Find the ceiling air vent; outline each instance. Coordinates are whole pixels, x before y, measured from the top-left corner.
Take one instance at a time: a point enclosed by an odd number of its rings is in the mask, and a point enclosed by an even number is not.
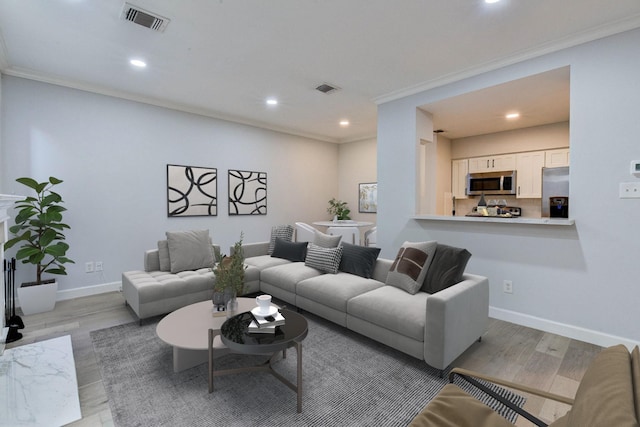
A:
[[[326,94],[331,93],[338,90],[339,88],[335,86],[325,83],[322,84],[316,87],[316,90]]]
[[[169,19],[153,13],[128,3],[125,3],[121,15],[121,19],[126,20],[158,32],[163,32],[170,21]]]

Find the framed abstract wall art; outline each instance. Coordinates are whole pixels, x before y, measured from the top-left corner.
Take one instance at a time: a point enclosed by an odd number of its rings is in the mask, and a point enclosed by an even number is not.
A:
[[[266,172],[262,172],[235,170],[228,170],[229,208],[229,215],[267,215],[267,176]]]
[[[217,216],[217,169],[211,168],[176,165],[167,165],[167,195],[168,217],[201,216]]]
[[[359,183],[359,213],[377,213],[377,183]]]

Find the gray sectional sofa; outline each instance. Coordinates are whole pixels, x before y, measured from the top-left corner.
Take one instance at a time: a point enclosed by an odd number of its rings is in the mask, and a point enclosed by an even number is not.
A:
[[[429,256],[440,268],[439,274],[420,278],[421,289],[407,289],[405,283],[393,282],[390,278],[401,269],[400,252],[396,262],[368,254],[369,271],[362,271],[358,265],[343,266],[348,251],[353,261],[353,252],[357,252],[356,265],[361,261],[359,252],[367,250],[359,246],[345,244],[336,249],[325,249],[312,243],[299,243],[283,242],[269,242],[242,244],[247,268],[245,275],[245,294],[263,292],[424,361],[436,369],[443,370],[486,332],[488,324],[489,286],[487,277],[463,273],[468,257],[461,262],[448,260],[457,248],[431,243]],[[186,305],[211,298],[215,278],[209,267],[172,273],[162,266],[162,250],[154,249],[145,252],[145,270],[125,272],[122,276],[124,297],[140,319],[170,312]],[[341,251],[345,251],[339,268],[328,273],[325,264],[315,264],[309,260],[320,251]],[[440,281],[448,281],[447,285],[439,286]],[[429,272],[439,269],[431,265]],[[278,250],[286,245],[287,251]]]
[[[489,287],[487,277],[464,273],[458,283],[432,294],[422,291],[411,294],[402,289],[387,284],[388,274],[393,264],[392,260],[378,258],[370,278],[340,271],[335,274],[325,273],[307,265],[303,261],[294,262],[268,255],[268,242],[243,245],[247,264],[260,270],[260,291],[268,294],[424,361],[432,367],[443,370],[486,332],[488,324]]]

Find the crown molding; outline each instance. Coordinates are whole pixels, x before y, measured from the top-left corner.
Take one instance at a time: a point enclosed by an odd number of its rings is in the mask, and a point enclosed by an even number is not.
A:
[[[614,22],[596,27],[559,39],[508,55],[496,60],[492,61],[470,68],[402,89],[384,94],[373,99],[377,105],[407,97],[422,92],[495,70],[531,59],[572,47],[638,28],[640,27],[640,13]]]
[[[137,102],[159,107],[235,123],[271,131],[309,139],[337,144],[340,140],[322,135],[298,131],[259,121],[251,120],[203,108],[195,107],[162,99],[117,90],[107,87],[84,82],[67,79],[60,77],[37,72],[31,70],[14,67],[8,67],[1,72],[6,75],[50,84],[121,99]]]

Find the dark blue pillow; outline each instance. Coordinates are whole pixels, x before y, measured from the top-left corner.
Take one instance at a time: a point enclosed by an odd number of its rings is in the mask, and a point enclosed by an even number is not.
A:
[[[276,237],[273,251],[271,255],[272,257],[276,257],[286,259],[293,262],[304,262],[306,257],[307,242],[290,242],[278,237]]]
[[[366,278],[370,278],[372,277],[378,255],[381,249],[376,247],[366,247],[343,242],[342,245],[343,249],[342,256],[339,267],[339,270],[344,272],[354,274]]]

